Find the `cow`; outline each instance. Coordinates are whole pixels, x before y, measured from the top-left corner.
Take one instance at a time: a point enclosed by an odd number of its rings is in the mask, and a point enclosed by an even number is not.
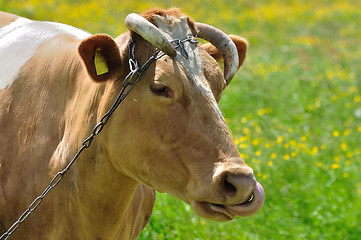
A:
[[[124,84],[124,79],[135,67],[135,60],[142,66],[153,56],[153,60],[141,74],[136,82],[131,78],[126,81],[133,82],[132,89],[113,113],[90,147],[80,155],[55,188],[48,192],[46,198],[10,236],[15,239],[98,239],[136,239],[149,220],[155,199],[155,191],[168,193],[191,205],[194,212],[200,217],[217,221],[229,221],[238,216],[248,216],[254,214],[262,207],[265,196],[261,184],[256,181],[253,171],[241,158],[230,132],[218,106],[222,93],[244,61],[248,42],[239,36],[226,34],[212,26],[194,21],[177,9],[166,9],[150,9],[140,15],[133,13],[125,17],[125,24],[129,30],[115,38],[105,34],[94,35],[66,24],[31,20],[4,12],[0,13],[0,204],[0,233],[6,232],[35,198],[41,193],[55,175],[66,167],[98,123],[113,105]],[[201,44],[197,38],[204,38],[208,43]]]

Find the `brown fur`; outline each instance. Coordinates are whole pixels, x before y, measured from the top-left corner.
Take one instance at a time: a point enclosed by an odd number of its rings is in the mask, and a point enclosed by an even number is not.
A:
[[[0,28],[6,25],[15,20],[17,20],[15,19],[19,17],[18,16],[8,13],[7,13],[0,11]]]
[[[155,25],[154,16],[155,15],[156,15],[160,16],[166,19],[170,16],[178,18],[182,17],[184,15],[179,8],[171,8],[166,10],[164,9],[157,8],[153,8],[143,12],[141,15],[142,16],[149,21]],[[245,39],[235,35],[230,35],[230,37],[237,47],[239,59],[239,64],[238,69],[243,65],[246,55],[247,48],[248,44],[246,40]],[[217,48],[210,44],[205,44],[203,46],[211,56],[220,62],[222,61],[222,57],[220,53],[217,49]],[[187,21],[189,26],[193,33],[194,34],[196,34],[195,24],[193,20],[187,16]]]
[[[192,205],[196,213],[203,217],[218,221],[227,221],[235,217],[203,207],[207,203],[235,205],[246,201],[254,187],[254,175],[240,157],[224,119],[215,111],[216,105],[211,93],[204,94],[190,79],[180,62],[165,56],[152,64],[109,120],[90,148],[84,151],[57,187],[52,190],[40,205],[12,236],[13,239],[43,240],[84,239],[136,239],[148,221],[152,211],[155,194],[153,189],[169,193]],[[17,79],[8,87],[0,91],[0,126],[2,130],[0,140],[0,229],[8,229],[33,200],[42,192],[56,173],[64,168],[80,148],[84,139],[90,135],[92,129],[112,105],[121,88],[121,81],[116,81],[117,77],[128,73],[127,47],[129,32],[114,39],[106,35],[96,35],[82,41],[78,41],[69,36],[61,35],[41,44],[31,59],[23,66]],[[206,87],[210,86],[215,99],[219,100],[224,84],[223,75],[215,60],[203,49],[199,48],[199,57],[204,75],[195,76]],[[100,77],[95,74],[93,63],[95,47],[100,47],[109,67],[109,74]],[[225,194],[223,181],[229,174],[241,177],[241,181],[234,183],[242,190],[231,194]],[[138,41],[135,50],[135,58],[143,64],[152,50],[144,41]],[[160,83],[165,85],[175,93],[171,96],[155,96],[150,88]],[[180,16],[180,11],[174,10],[150,10],[143,15],[150,19],[153,13]],[[0,13],[0,27],[14,20],[14,16]]]
[[[165,18],[166,20],[168,15],[176,18],[179,18],[183,16],[187,18],[187,21],[189,26],[193,33],[194,34],[196,34],[195,25],[193,20],[187,16],[186,16],[181,12],[179,8],[171,8],[166,10],[164,9],[157,8],[153,8],[142,12],[141,16],[143,17],[152,23],[152,24],[156,25],[154,21],[154,15],[157,15]]]
[[[107,80],[111,78],[116,78],[122,75],[124,71],[124,66],[121,65],[121,61],[122,62],[118,47],[117,45],[109,35],[105,34],[99,34],[92,36],[82,42],[79,47],[78,51],[84,62],[87,68],[89,75],[96,81],[101,82]],[[109,69],[109,72],[101,75],[97,75],[94,64],[95,49],[100,48],[101,53],[107,61],[107,65]]]
[[[248,45],[247,41],[245,39],[235,35],[230,35],[231,40],[233,41],[237,49],[238,53],[239,60],[239,64],[238,69],[242,66],[244,62],[246,57],[246,53]],[[222,66],[223,58],[222,54],[219,52],[217,48],[210,43],[207,43],[202,45],[202,46],[218,63],[219,61],[219,65]]]
[[[246,40],[244,38],[234,35],[230,35],[231,40],[235,43],[238,52],[239,60],[239,64],[238,69],[243,65],[244,61],[245,61],[248,44]]]

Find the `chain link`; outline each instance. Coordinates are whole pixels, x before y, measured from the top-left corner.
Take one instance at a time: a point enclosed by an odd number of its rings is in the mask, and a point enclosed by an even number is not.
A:
[[[128,52],[130,73],[125,78],[122,84],[123,86],[114,103],[108,111],[108,112],[103,115],[100,121],[93,129],[92,134],[88,138],[84,140],[81,147],[66,167],[55,175],[43,192],[34,200],[18,219],[6,232],[1,235],[0,240],[7,240],[14,231],[19,227],[21,223],[25,221],[30,214],[38,207],[49,192],[60,183],[66,173],[84,150],[90,147],[94,139],[103,129],[103,128],[107,123],[110,117],[119,105],[129,94],[144,72],[152,63],[165,55],[158,50],[154,53],[142,67],[139,67],[137,60],[135,58],[135,41],[131,38],[128,44]],[[192,43],[198,43],[197,36],[188,36],[186,39],[182,40],[175,39],[170,42],[175,43],[174,49],[181,48],[181,54],[186,58],[188,58],[188,54],[185,50],[184,46],[184,42],[189,41]]]

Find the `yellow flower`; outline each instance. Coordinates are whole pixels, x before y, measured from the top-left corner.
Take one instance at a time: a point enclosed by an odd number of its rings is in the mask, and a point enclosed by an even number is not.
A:
[[[273,153],[270,155],[271,159],[275,159],[277,156],[277,154]]]
[[[282,143],[283,139],[283,137],[282,136],[278,136],[276,140],[276,141],[278,144]]]
[[[261,177],[262,175],[262,173],[258,172],[257,175],[257,177]]]
[[[288,149],[290,146],[290,144],[289,143],[285,143],[284,146],[284,148]]]
[[[351,160],[347,160],[346,163],[346,165],[351,165],[352,161],[351,163]]]
[[[361,101],[361,96],[355,96],[353,100],[356,104],[357,103]]]
[[[308,139],[307,138],[306,136],[302,136],[301,139],[302,142],[304,142]]]
[[[264,115],[272,112],[272,109],[270,108],[261,108],[263,109],[259,109],[257,112],[257,113],[259,116],[263,116]]]
[[[240,145],[239,143],[239,148],[243,149],[247,148],[247,143],[241,143]]]
[[[271,162],[273,161],[268,161],[267,164],[270,168],[271,167],[273,163]]]
[[[334,158],[334,162],[337,163],[341,162],[340,161],[340,157],[339,156],[335,156]]]
[[[318,162],[317,165],[317,167],[322,167],[324,165],[320,162]]]
[[[323,144],[322,146],[321,144],[321,149],[326,149],[327,147],[327,146]]]
[[[353,152],[350,151],[346,153],[346,157],[349,158],[349,159],[353,157]]]
[[[262,178],[265,179],[267,178],[267,174],[263,174]]]
[[[248,159],[249,157],[249,155],[242,153],[240,155],[242,159]]]
[[[311,155],[316,155],[318,152],[318,147],[316,146],[314,146],[311,151]]]
[[[286,154],[283,156],[284,160],[289,160],[290,156],[287,154]]]
[[[347,136],[351,133],[351,129],[347,128],[349,129],[347,129],[343,132],[343,136]]]
[[[341,143],[341,145],[340,145],[342,150],[345,151],[349,150],[348,149],[347,143]]]
[[[361,132],[361,126],[358,126],[357,130],[359,131],[357,132]]]
[[[333,134],[334,137],[338,137],[340,135],[339,131],[334,131]]]
[[[249,120],[245,117],[242,117],[241,120],[242,123],[245,123]]]
[[[343,172],[343,177],[346,178],[348,178],[349,174],[345,172],[344,174]]]
[[[256,146],[258,145],[260,141],[258,139],[254,139],[253,141],[252,139],[252,143],[255,147]]]
[[[243,136],[241,137],[240,137],[239,141],[242,142],[249,140],[248,139],[248,137]]]
[[[292,152],[290,153],[291,157],[295,157],[296,156],[296,152]]]
[[[249,128],[244,128],[243,131],[243,133],[247,135],[247,134],[251,133],[250,132]]]
[[[265,146],[267,149],[271,147],[273,145],[269,143],[266,143]]]
[[[298,143],[297,146],[297,148],[302,149],[306,148],[307,144],[302,143]]]
[[[293,128],[289,128],[288,132],[291,133],[295,132],[294,131],[294,129]]]
[[[256,157],[257,156],[260,156],[261,154],[261,150],[260,152],[259,150],[255,152]]]
[[[336,163],[332,163],[334,164],[331,164],[331,168],[333,169],[337,169],[340,168],[340,164]]]

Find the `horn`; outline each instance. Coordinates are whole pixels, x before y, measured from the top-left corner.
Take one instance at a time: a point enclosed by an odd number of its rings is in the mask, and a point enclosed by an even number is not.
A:
[[[195,22],[198,31],[197,35],[201,38],[208,41],[218,49],[222,55],[224,60],[224,76],[227,85],[228,85],[237,72],[239,64],[238,52],[235,45],[229,36],[222,31],[212,26],[202,23]]]
[[[171,57],[175,57],[177,53],[176,52],[176,51],[172,45],[168,40],[160,31],[157,27],[141,16],[137,14],[133,13],[130,13],[125,19],[125,24],[129,30],[133,31],[140,35],[141,36],[146,40]]]

